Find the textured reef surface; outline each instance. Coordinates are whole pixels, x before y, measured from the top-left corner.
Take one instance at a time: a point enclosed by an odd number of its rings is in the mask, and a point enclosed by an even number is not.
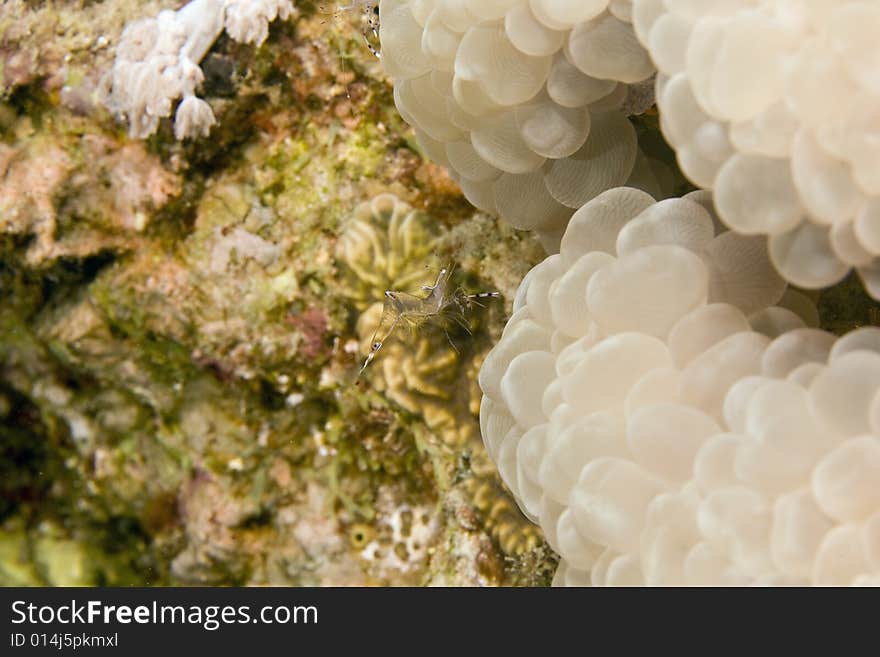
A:
[[[35,3],[11,0],[0,14],[0,290],[0,585],[304,584],[547,584],[557,559],[505,491],[479,437],[476,372],[502,327],[520,277],[544,255],[537,242],[472,209],[442,169],[426,161],[393,104],[390,84],[363,39],[367,17],[359,10],[334,13],[316,3],[300,2],[290,20],[273,22],[267,40],[258,48],[220,36],[201,64],[206,77],[199,94],[209,102],[218,120],[208,138],[177,141],[168,118],[148,140],[134,140],[101,101],[124,23],[183,3],[119,1]],[[468,328],[431,322],[415,331],[397,330],[362,377],[357,378],[388,289],[415,293],[452,262],[455,282],[469,292],[493,290],[503,294],[466,314]]]

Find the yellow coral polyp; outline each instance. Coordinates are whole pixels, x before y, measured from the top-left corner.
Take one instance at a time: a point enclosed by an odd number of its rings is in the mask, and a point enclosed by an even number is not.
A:
[[[436,245],[436,237],[430,229],[428,217],[392,194],[382,194],[369,201],[362,203],[355,208],[351,221],[346,225],[340,245],[340,257],[356,276],[357,282],[354,297],[360,305],[382,299],[386,290],[393,289],[397,290],[418,289],[431,275],[426,269],[431,254]]]

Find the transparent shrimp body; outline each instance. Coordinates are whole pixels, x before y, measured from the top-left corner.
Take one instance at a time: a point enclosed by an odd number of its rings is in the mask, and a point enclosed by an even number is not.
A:
[[[429,321],[452,321],[470,333],[470,329],[464,317],[465,313],[478,298],[496,298],[501,295],[496,292],[486,292],[469,295],[459,288],[452,289],[450,284],[452,268],[442,268],[434,285],[423,286],[422,291],[428,293],[422,297],[399,291],[386,291],[382,315],[378,326],[371,341],[370,351],[360,371],[363,372],[389,337],[401,323],[413,329],[417,329]]]

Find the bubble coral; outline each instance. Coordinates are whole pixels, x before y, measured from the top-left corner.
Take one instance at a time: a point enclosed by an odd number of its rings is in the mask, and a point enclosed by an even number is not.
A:
[[[277,18],[287,18],[294,9],[289,0],[193,0],[177,11],[162,10],[157,17],[138,20],[126,25],[117,48],[117,57],[111,73],[111,89],[106,101],[109,108],[129,121],[132,138],[145,138],[155,132],[160,119],[171,115],[173,101],[182,97],[175,114],[174,131],[176,139],[206,136],[216,121],[212,110],[206,101],[197,97],[195,91],[205,77],[198,64],[224,29],[236,41],[260,45],[268,36],[268,23]]]
[[[576,212],[563,238],[561,252],[535,267],[522,283],[501,340],[485,360],[479,377],[482,390],[481,429],[488,450],[524,511],[543,527],[547,540],[563,558],[555,583],[607,585],[876,584],[880,581],[880,500],[875,483],[880,473],[880,330],[865,327],[838,339],[815,328],[817,312],[808,299],[776,277],[759,238],[718,231],[705,191],[657,203],[644,192],[627,188],[607,191]]]
[[[871,296],[880,299],[880,148],[877,141],[880,82],[877,72],[880,57],[876,37],[880,24],[880,7],[870,2],[789,2],[780,0],[715,2],[695,2],[688,0],[634,0],[633,27],[659,69],[655,90],[664,134],[676,150],[681,169],[697,185],[714,191],[718,212],[728,227],[741,233],[768,235],[772,262],[787,280],[805,288],[822,288],[841,280],[852,267],[857,269]]]
[[[537,231],[549,250],[557,250],[559,237],[574,210],[604,190],[627,182],[636,167],[641,177],[651,178],[651,161],[638,151],[635,131],[625,114],[642,112],[654,99],[630,92],[629,84],[650,80],[654,69],[645,51],[639,44],[630,25],[630,1],[497,0],[468,4],[451,0],[383,0],[379,7],[383,65],[395,79],[394,100],[403,118],[413,126],[419,143],[431,159],[446,166],[467,197],[478,208],[501,217],[517,228]]]

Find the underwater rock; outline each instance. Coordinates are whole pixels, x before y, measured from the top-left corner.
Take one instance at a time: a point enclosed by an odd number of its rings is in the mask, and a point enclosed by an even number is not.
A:
[[[178,175],[165,169],[157,157],[148,153],[142,143],[121,144],[80,118],[67,117],[42,129],[37,128],[29,116],[15,118],[9,129],[21,135],[17,143],[0,145],[0,231],[24,240],[34,238],[26,255],[31,265],[40,266],[59,258],[85,258],[103,251],[124,251],[134,248],[154,213],[180,192],[181,180]]]
[[[661,197],[671,194],[671,175],[664,164],[640,150],[636,130],[626,116],[644,113],[653,104],[652,79],[655,69],[633,30],[630,1],[566,3],[518,0],[465,4],[443,0],[433,3],[390,0],[378,4],[383,66],[394,79],[394,101],[403,118],[413,127],[420,145],[432,160],[448,168],[470,202],[485,212],[497,214],[516,228],[535,231],[549,253],[558,251],[559,238],[574,210],[606,189],[625,184],[642,187]]]

